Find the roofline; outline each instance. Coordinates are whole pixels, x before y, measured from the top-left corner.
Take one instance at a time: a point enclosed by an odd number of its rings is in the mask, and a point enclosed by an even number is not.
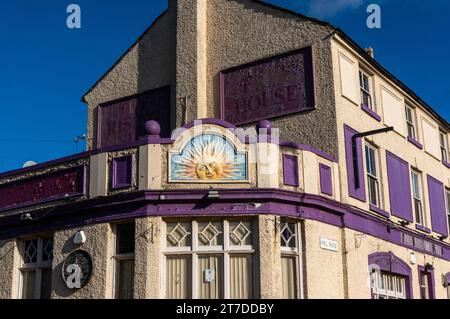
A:
[[[375,66],[380,72],[409,95],[417,102],[439,120],[444,125],[447,130],[450,130],[450,123],[433,109],[432,107],[416,94],[416,93],[390,72],[382,65],[373,58],[360,46],[345,33],[345,32],[338,28],[335,28],[336,33],[341,36],[344,41],[348,44],[364,58],[369,62]]]
[[[86,99],[85,99],[88,94],[110,73],[123,59],[131,50],[135,45],[139,43],[139,42],[154,25],[170,10],[167,9],[161,13],[152,23],[149,27],[146,28],[141,34],[132,44],[118,59],[103,75],[99,78],[81,98],[81,102],[86,103],[87,103]]]
[[[381,73],[397,85],[419,103],[423,107],[439,120],[445,127],[446,129],[450,131],[450,123],[445,119],[411,89],[396,77],[367,53],[363,48],[347,35],[344,31],[328,22],[307,16],[286,8],[271,4],[261,0],[251,0],[251,2],[255,3],[294,15],[321,25],[331,27],[338,34],[354,49],[369,62],[373,64]],[[108,70],[83,96],[81,100],[82,102],[86,103],[85,97],[97,86],[99,82],[105,78],[106,76],[144,36],[156,23],[161,18],[168,12],[168,8],[158,17],[154,21],[137,39],[128,49]]]

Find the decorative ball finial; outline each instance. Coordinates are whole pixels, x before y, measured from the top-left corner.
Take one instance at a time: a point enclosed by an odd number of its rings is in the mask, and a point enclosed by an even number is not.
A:
[[[145,130],[147,135],[154,136],[159,136],[161,132],[161,128],[159,123],[153,120],[148,120],[150,121],[145,122]]]
[[[262,132],[260,131],[266,129],[267,134],[271,134],[272,130],[272,123],[270,121],[266,120],[260,120],[257,125],[256,128],[258,133],[260,134]]]

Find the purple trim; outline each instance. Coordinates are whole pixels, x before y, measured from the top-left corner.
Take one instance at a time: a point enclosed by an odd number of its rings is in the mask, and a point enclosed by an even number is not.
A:
[[[421,150],[423,150],[423,145],[411,137],[409,135],[407,138],[408,142],[409,142]]]
[[[389,218],[390,216],[390,214],[386,211],[374,205],[370,204],[369,207],[370,211],[374,212],[384,217]]]
[[[297,156],[290,155],[286,154],[283,154],[283,182],[284,184],[289,186],[298,187],[300,186],[298,172],[298,160]]]
[[[413,299],[412,275],[412,271],[408,264],[395,255],[391,252],[380,252],[369,255],[368,260],[370,270],[375,270],[371,266],[378,266],[380,270],[386,272],[405,277],[406,295],[407,299]]]
[[[362,103],[361,108],[362,110],[370,116],[379,122],[381,122],[381,116],[380,116],[374,111],[367,106],[363,104]]]
[[[128,188],[132,186],[132,155],[120,157],[118,158],[114,158],[112,162],[112,189]]]
[[[353,135],[357,134],[358,132],[348,126],[344,124],[345,147],[346,159],[347,180],[349,196],[365,203],[366,199],[365,184],[365,180],[362,156],[362,145],[361,138],[356,140],[357,146],[357,152],[358,174],[360,178],[359,188],[355,188],[355,180],[353,154],[352,139]]]
[[[444,236],[448,236],[447,219],[445,200],[445,194],[444,187],[443,183],[431,176],[427,174],[428,188],[429,200],[430,206],[432,227],[433,231],[440,234]]]
[[[333,196],[332,174],[331,168],[328,166],[320,163],[319,165],[320,179],[320,185],[321,193],[331,196]]]
[[[427,269],[423,266],[418,266],[419,281],[419,285],[423,285],[422,278],[422,274],[426,274],[428,279],[428,283],[427,284],[429,292],[429,299],[436,299],[435,292],[435,285],[434,270],[432,267]],[[423,299],[422,294],[421,292],[421,299]]]
[[[405,161],[399,157],[388,151],[386,151],[387,170],[388,174],[389,196],[392,215],[406,220],[412,223],[413,221],[413,211],[411,197],[412,199],[411,190],[410,175],[408,162]]]
[[[426,233],[429,234],[433,233],[432,232],[431,229],[430,229],[418,224],[416,224],[415,227],[416,229]]]
[[[450,163],[446,162],[448,161],[444,161],[442,162],[445,167],[450,168]]]

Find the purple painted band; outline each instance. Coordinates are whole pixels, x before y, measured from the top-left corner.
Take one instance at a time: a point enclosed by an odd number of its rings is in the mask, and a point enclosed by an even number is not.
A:
[[[0,239],[14,238],[25,234],[30,235],[45,231],[72,228],[80,226],[133,218],[141,218],[147,216],[163,216],[167,217],[190,216],[226,216],[267,214],[301,218],[314,220],[338,227],[342,227],[367,234],[375,237],[415,251],[435,256],[450,261],[450,246],[411,229],[396,227],[392,228],[390,222],[348,205],[316,195],[306,194],[275,189],[253,189],[251,193],[246,189],[236,190],[218,189],[220,196],[220,202],[212,202],[205,199],[209,189],[191,190],[159,191],[142,191],[115,195],[63,204],[58,206],[42,219],[36,222],[21,221],[18,214],[6,216],[0,219]],[[402,238],[406,235],[421,238],[441,249],[442,253],[437,254],[404,242]],[[161,194],[166,198],[161,200]]]

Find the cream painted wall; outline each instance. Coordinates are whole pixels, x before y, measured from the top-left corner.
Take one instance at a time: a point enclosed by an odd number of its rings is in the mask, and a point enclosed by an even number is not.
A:
[[[432,118],[429,114],[416,103],[404,92],[400,88],[396,87],[379,73],[350,48],[342,42],[335,38],[332,45],[335,78],[336,106],[339,147],[339,158],[341,194],[342,202],[350,204],[369,212],[369,204],[352,198],[348,194],[348,185],[347,181],[345,143],[343,127],[345,123],[359,132],[363,132],[386,127],[386,118],[389,114],[380,113],[382,103],[381,98],[381,86],[395,88],[402,100],[408,99],[408,103],[416,107],[417,118]],[[386,150],[391,152],[408,162],[413,167],[422,171],[422,179],[424,203],[425,226],[431,228],[430,206],[428,196],[428,189],[426,179],[427,173],[439,179],[446,187],[450,187],[450,170],[443,165],[441,161],[415,146],[407,141],[406,137],[395,132],[391,132],[386,134],[376,135],[365,139],[378,147],[380,156],[379,160],[381,169],[380,176],[381,187],[382,207],[386,211],[390,212],[389,193],[386,164]],[[382,118],[381,124],[361,110],[360,106],[351,102],[341,94],[340,69],[339,65],[340,53],[351,58],[375,75],[374,82],[376,108],[378,113]],[[419,142],[423,143],[423,134],[420,125],[418,125],[419,137]],[[415,224],[406,226],[415,231]],[[399,220],[394,217],[390,217],[395,223]],[[439,237],[435,233],[434,238]],[[450,243],[447,238],[446,242]]]
[[[341,299],[345,298],[345,285],[343,255],[345,249],[342,244],[340,228],[311,220],[304,220],[304,238],[306,238],[303,244],[304,258],[304,270],[306,286],[306,298],[311,299]],[[338,245],[338,252],[326,250],[320,247],[320,238],[322,237],[331,240],[337,241]]]

